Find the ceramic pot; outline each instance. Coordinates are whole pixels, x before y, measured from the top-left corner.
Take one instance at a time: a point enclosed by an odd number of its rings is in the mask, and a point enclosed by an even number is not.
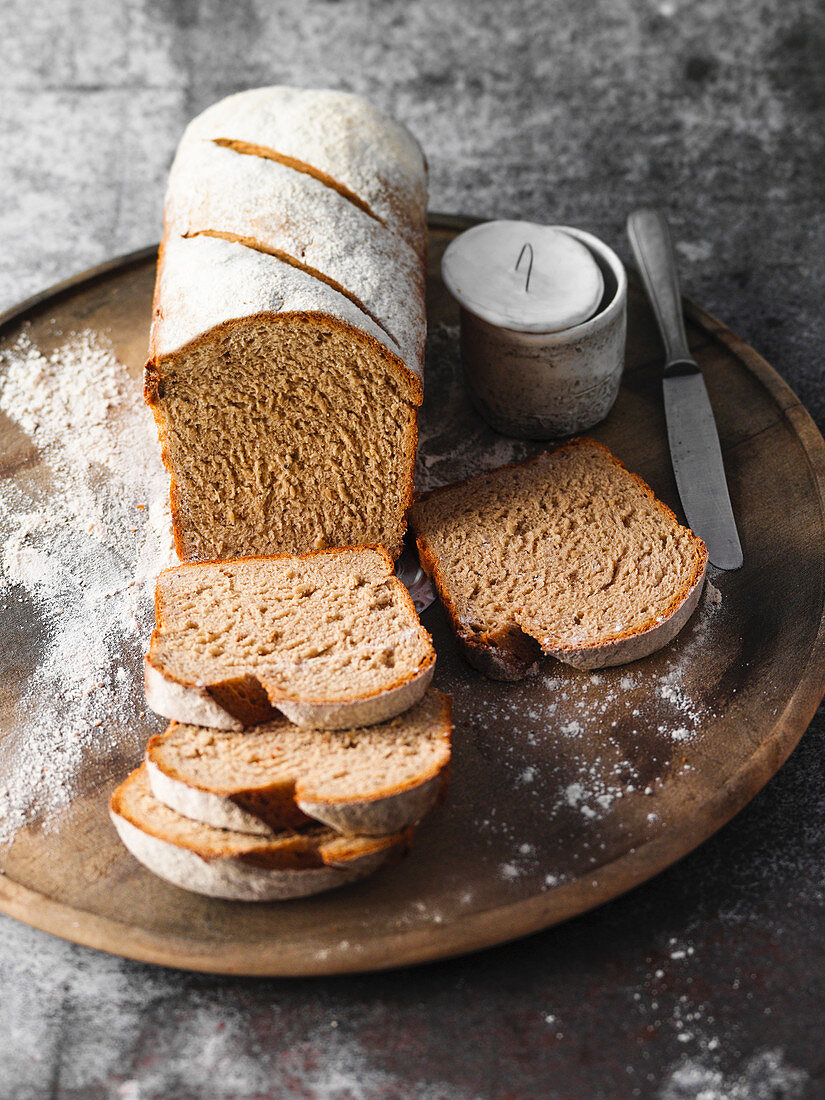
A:
[[[501,434],[530,439],[556,439],[582,432],[605,418],[616,399],[624,365],[627,303],[627,277],[623,264],[614,251],[592,234],[572,227],[558,227],[586,245],[602,271],[606,290],[595,316],[577,326],[556,332],[526,332],[495,326],[461,307],[461,349],[466,379],[476,407],[487,422]]]

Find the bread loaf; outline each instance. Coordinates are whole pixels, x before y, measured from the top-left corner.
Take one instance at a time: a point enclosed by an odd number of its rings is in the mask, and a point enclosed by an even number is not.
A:
[[[701,594],[707,560],[706,544],[678,521],[642,480],[627,470],[605,447],[589,439],[579,439],[524,461],[432,492],[416,503],[411,514],[423,567],[432,575],[466,658],[479,669],[496,679],[517,679],[536,669],[542,651],[578,668],[596,668],[638,660],[670,642],[691,616]]]
[[[275,87],[242,92],[213,106],[189,124],[170,172],[145,384],[146,399],[154,411],[170,481],[175,544],[182,560],[209,560],[350,545],[382,544],[394,558],[400,550],[411,494],[425,334],[423,283],[426,240],[426,167],[420,148],[406,130],[361,99],[344,93]]]

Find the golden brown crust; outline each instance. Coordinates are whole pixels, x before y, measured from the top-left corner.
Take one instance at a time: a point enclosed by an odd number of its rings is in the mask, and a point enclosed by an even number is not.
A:
[[[550,648],[515,624],[503,631],[476,633],[463,626],[435,557],[425,537],[416,531],[414,506],[410,513],[410,524],[414,531],[421,565],[433,580],[464,655],[470,663],[494,679],[520,679],[534,669],[542,651],[549,652]],[[702,539],[680,523],[672,509],[659,499],[643,479],[632,471],[603,444],[585,435],[539,452],[525,460],[512,462],[485,473],[417,495],[416,501],[424,501],[454,490],[457,485],[471,485],[503,470],[528,467],[550,454],[583,446],[595,447],[628,475],[654,504],[668,522],[689,533],[694,541],[696,559],[689,577],[667,607],[662,617],[665,621],[676,613],[703,578],[708,560],[707,549]],[[587,650],[615,646],[656,629],[661,620],[652,618],[612,638],[602,646],[596,647],[585,641],[574,646],[552,647],[552,654],[563,660],[566,653],[573,655]]]
[[[163,755],[164,741],[182,725],[173,721],[164,733],[155,735],[148,741],[145,756],[150,776],[160,774],[192,791],[227,800],[257,818],[272,829],[295,828],[314,820],[315,807],[321,820],[328,820],[324,810],[345,810],[356,805],[360,810],[364,828],[346,831],[382,833],[387,830],[370,827],[370,821],[365,815],[366,807],[420,790],[435,780],[440,781],[432,804],[444,798],[450,774],[451,702],[450,697],[433,689],[438,698],[438,738],[443,747],[443,758],[405,781],[333,798],[324,795],[322,782],[319,790],[313,789],[311,782],[288,774],[275,781],[250,784],[241,788],[237,785],[205,784],[196,780]],[[191,810],[173,800],[170,805],[188,814]],[[166,802],[164,792],[159,789],[155,796]],[[308,813],[301,808],[308,804],[313,808]],[[198,817],[193,810],[190,816]]]
[[[216,835],[225,831],[226,839],[224,844],[207,852],[195,839],[171,838],[163,828],[131,814],[125,804],[131,787],[142,782],[145,768],[143,764],[136,769],[113,791],[109,801],[110,811],[147,835],[193,852],[209,862],[222,859],[239,860],[251,866],[264,869],[301,870],[341,864],[396,846],[403,851],[408,847],[413,830],[408,829],[399,834],[380,837],[345,837],[333,834],[331,830],[314,823],[302,831],[283,830],[278,836],[271,839],[261,836],[247,838],[253,848],[240,852],[233,847],[233,838],[238,835],[226,830],[210,830]]]
[[[409,425],[407,435],[408,451],[406,452],[408,476],[403,487],[402,507],[397,542],[390,556],[393,562],[399,557],[403,548],[403,540],[406,533],[409,514],[414,498],[414,483],[415,463],[418,441],[418,429],[416,408],[411,406],[409,412]]]
[[[449,757],[443,764],[434,766],[406,782],[392,785],[371,793],[368,797],[359,798],[355,797],[331,799],[312,791],[310,787],[299,782],[296,786],[296,798],[330,806],[354,801],[375,802],[398,795],[422,785],[439,775],[444,775],[445,770],[449,768]],[[431,689],[439,696],[440,706],[439,720],[442,726],[442,735],[449,746],[451,742],[452,724],[452,705],[451,698],[436,689]]]
[[[263,867],[296,868],[321,867],[324,863],[316,837],[296,832],[289,836],[282,835],[271,841],[264,837],[257,837],[250,841],[259,847],[260,853],[254,865]],[[185,841],[178,837],[172,840],[164,830],[130,813],[126,804],[131,786],[141,783],[146,765],[142,764],[132,772],[112,793],[109,803],[110,811],[142,831],[155,838],[195,852],[207,860],[225,858],[245,858],[232,848],[231,835],[228,831],[225,846],[206,856],[195,840]]]

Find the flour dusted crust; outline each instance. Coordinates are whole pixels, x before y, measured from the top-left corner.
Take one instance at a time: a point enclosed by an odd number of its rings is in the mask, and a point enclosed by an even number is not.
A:
[[[316,278],[269,255],[228,240],[207,236],[185,237],[169,233],[161,247],[155,295],[156,304],[151,336],[152,356],[147,367],[146,394],[151,406],[159,405],[158,385],[167,369],[174,368],[175,354],[186,346],[211,340],[234,321],[259,318],[270,324],[286,325],[309,318],[347,330],[348,337],[379,353],[386,371],[395,375],[407,391],[411,404],[421,404],[421,357],[410,359],[410,367],[399,358],[397,346],[388,332],[344,296]]]
[[[145,768],[141,766],[117,788],[110,799],[110,817],[120,838],[129,851],[152,872],[179,887],[208,896],[245,901],[285,900],[311,895],[361,879],[384,864],[403,855],[410,840],[410,831],[383,837],[342,837],[321,826],[298,831],[285,830],[269,837],[254,836],[191,822],[152,797]]]
[[[422,255],[426,244],[426,163],[420,147],[409,131],[360,96],[333,90],[299,89],[283,85],[239,92],[211,106],[189,124],[184,140],[231,141],[247,143],[292,159],[317,171],[361,200],[385,224]]]
[[[245,240],[250,247],[289,257],[327,279],[361,308],[353,317],[356,325],[361,324],[361,312],[382,329],[381,342],[404,362],[410,372],[419,378],[424,349],[425,327],[422,311],[409,306],[422,300],[424,288],[421,255],[398,235],[319,180],[270,159],[240,154],[228,147],[184,137],[170,175],[165,227],[169,236],[192,237],[203,233]],[[335,312],[339,296],[330,293],[325,310]]]
[[[189,124],[176,153],[167,188],[162,274],[156,288],[150,359],[158,359],[224,321],[265,312],[317,312],[350,323],[379,339],[410,373],[412,392],[420,392],[425,334],[423,263],[426,247],[426,165],[420,147],[408,131],[362,98],[342,92],[273,86],[239,93],[214,104]],[[368,307],[368,311],[347,309],[348,298],[295,268],[286,273],[273,267],[273,256],[254,263],[255,248],[219,249],[169,248],[172,243],[202,233],[227,233],[280,251],[328,276]],[[321,178],[264,155],[272,152],[317,172]],[[335,186],[361,198],[366,210],[348,200]],[[259,149],[259,154],[239,152],[225,141]],[[277,271],[274,289],[268,285],[271,270]],[[196,299],[205,295],[210,303],[202,308]]]
[[[490,678],[514,681],[536,672],[543,653],[581,669],[596,669],[639,660],[668,644],[685,625],[698,604],[706,576],[707,550],[703,541],[679,524],[675,515],[638,476],[630,472],[607,448],[590,439],[580,438],[520,462],[423,494],[411,512],[421,563],[433,580],[452,623],[460,650],[468,661]],[[435,547],[435,533],[428,524],[427,502],[441,499],[458,500],[479,485],[489,486],[508,471],[531,471],[546,455],[591,453],[596,461],[607,461],[659,515],[664,528],[678,534],[690,546],[689,560],[671,601],[657,614],[604,638],[582,640],[560,645],[554,636],[541,630],[537,624],[542,603],[540,588],[531,602],[513,602],[501,611],[501,619],[510,620],[498,628],[478,629],[468,619],[468,612],[460,610],[460,600],[450,576],[450,567]],[[466,531],[466,561],[474,562],[474,549],[481,537],[476,531]],[[507,522],[506,507],[502,507],[500,523]],[[532,565],[527,558],[520,567],[528,572]],[[484,581],[496,583],[490,575]]]

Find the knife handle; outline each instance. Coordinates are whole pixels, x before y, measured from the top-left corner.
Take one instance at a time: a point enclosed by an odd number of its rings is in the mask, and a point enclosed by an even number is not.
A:
[[[656,208],[640,208],[628,216],[627,231],[634,254],[664,342],[667,362],[692,359],[686,337],[677,269],[669,226],[663,212]]]

